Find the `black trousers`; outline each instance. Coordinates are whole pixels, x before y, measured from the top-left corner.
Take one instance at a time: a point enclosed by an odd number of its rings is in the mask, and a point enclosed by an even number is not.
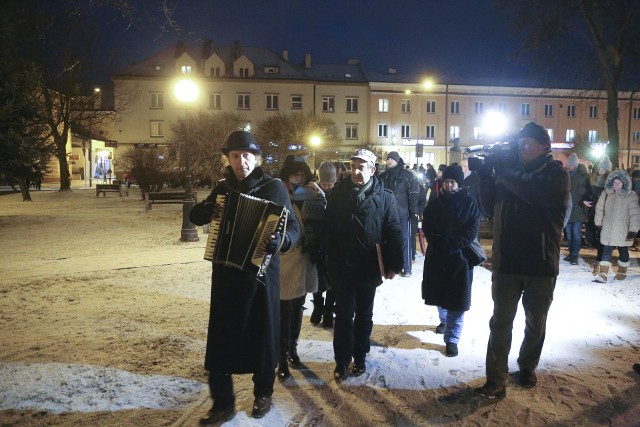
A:
[[[222,410],[232,408],[235,403],[232,378],[231,374],[222,374],[209,371],[208,379],[210,392],[213,402],[213,408]],[[254,398],[271,397],[273,393],[273,388],[275,380],[275,370],[259,373],[254,373],[252,378],[254,385]]]
[[[335,301],[335,309],[334,338],[333,343],[335,360],[337,365],[346,366],[351,362],[352,357],[357,361],[363,361],[370,350],[370,337],[372,330],[373,305],[376,291],[376,287],[349,287],[341,286],[334,288]]]
[[[297,347],[297,343],[299,338],[302,324],[303,312],[303,306],[306,296],[299,297],[289,300],[280,300],[280,353],[282,354],[288,352],[292,349]]]

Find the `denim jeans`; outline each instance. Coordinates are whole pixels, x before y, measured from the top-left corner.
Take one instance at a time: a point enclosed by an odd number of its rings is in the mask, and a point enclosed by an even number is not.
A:
[[[602,261],[611,262],[614,246],[603,246]],[[619,257],[620,262],[629,262],[629,250],[627,246],[618,247]]]
[[[448,310],[439,306],[437,306],[440,322],[441,323],[446,325],[444,333],[444,342],[449,343],[458,344],[460,337],[464,321],[464,311],[458,311]]]
[[[490,321],[490,335],[488,343],[486,359],[486,372],[487,380],[499,385],[504,385],[508,379],[508,356],[511,348],[513,323],[521,296],[526,319],[524,338],[521,345],[517,362],[521,369],[535,370],[538,365],[546,333],[546,323],[548,311],[551,305],[557,277],[530,276],[501,274],[494,272],[492,278],[492,296],[494,303],[493,315]]]
[[[364,360],[370,349],[370,337],[373,325],[373,309],[376,287],[354,287],[340,286],[334,288],[335,302],[335,316],[333,345],[336,365],[346,366],[351,362],[352,357],[356,360]]]
[[[573,257],[577,257],[580,251],[582,240],[582,231],[581,233],[582,225],[582,221],[574,221],[567,224],[566,230],[569,249],[570,255]]]

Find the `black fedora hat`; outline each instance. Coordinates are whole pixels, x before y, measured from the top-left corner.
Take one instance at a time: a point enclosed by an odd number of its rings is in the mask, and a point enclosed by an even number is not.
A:
[[[258,145],[250,132],[238,130],[231,133],[226,139],[225,146],[220,149],[226,156],[230,151],[237,150],[244,150],[252,152],[255,154],[262,154],[259,145]]]

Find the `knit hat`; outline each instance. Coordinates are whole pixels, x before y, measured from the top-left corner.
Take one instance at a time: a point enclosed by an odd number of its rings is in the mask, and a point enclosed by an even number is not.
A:
[[[448,179],[452,179],[458,183],[458,187],[462,187],[462,184],[464,180],[464,174],[461,167],[457,163],[453,163],[453,164],[447,167],[444,171],[442,175],[442,183]]]
[[[396,151],[392,151],[387,154],[387,159],[392,159],[396,161],[398,164],[400,161],[400,157],[398,152]]]
[[[328,162],[323,162],[319,167],[318,171],[319,175],[319,181],[323,183],[335,183],[337,180],[336,168],[332,163]]]
[[[608,171],[612,171],[612,163],[609,158],[609,157],[605,155],[599,163],[598,166],[599,169],[602,169]]]
[[[518,139],[526,137],[532,138],[541,144],[545,144],[550,145],[550,138],[547,130],[543,127],[533,122],[530,122],[522,128],[518,135]]]
[[[567,166],[577,167],[579,163],[579,161],[578,157],[576,153],[574,153],[570,155],[567,160],[566,163]]]

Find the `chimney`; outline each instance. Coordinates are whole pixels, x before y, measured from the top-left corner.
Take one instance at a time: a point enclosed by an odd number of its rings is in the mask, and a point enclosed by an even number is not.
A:
[[[240,57],[241,55],[241,48],[240,41],[238,40],[234,40],[233,43],[233,50],[234,60]]]
[[[359,64],[359,60],[357,59],[349,59],[348,61],[348,65],[357,65]]]
[[[184,51],[184,42],[182,41],[180,41],[176,43],[175,49],[174,58],[177,58],[181,56]]]
[[[203,44],[202,54],[202,58],[204,59],[208,59],[211,54],[212,44],[213,46],[213,41],[210,39],[206,39]]]
[[[311,54],[306,52],[304,62],[304,66],[306,69],[310,69],[311,67]]]
[[[286,61],[288,62],[289,60],[289,54],[288,50],[283,50],[282,54],[282,58]]]

